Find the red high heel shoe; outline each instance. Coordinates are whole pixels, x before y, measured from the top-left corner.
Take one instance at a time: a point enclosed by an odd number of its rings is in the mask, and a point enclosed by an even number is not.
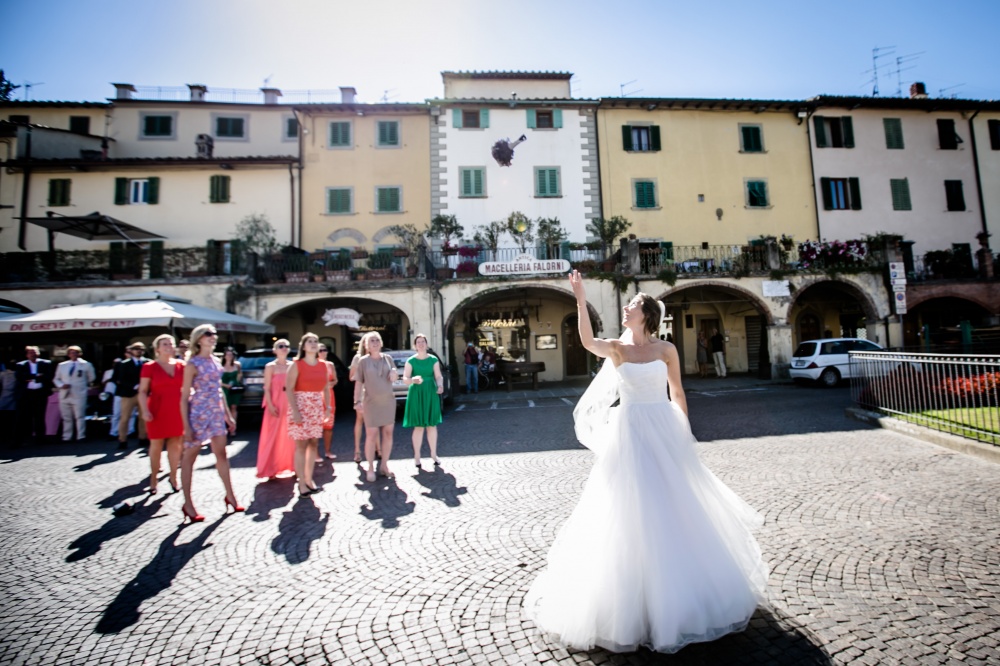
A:
[[[234,501],[230,501],[229,497],[225,497],[224,500],[227,507],[227,514],[229,507],[233,507],[232,508],[234,512],[245,512],[245,507],[239,505]]]
[[[188,512],[185,506],[182,506],[182,512],[184,515],[185,519],[183,524],[187,524],[186,523],[189,518],[192,523],[199,522],[203,522],[205,519],[205,517],[199,514],[191,513]]]

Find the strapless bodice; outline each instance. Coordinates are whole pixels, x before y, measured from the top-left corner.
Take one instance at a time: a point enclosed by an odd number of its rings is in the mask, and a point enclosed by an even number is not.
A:
[[[667,401],[667,364],[660,359],[645,363],[623,363],[616,368],[618,375],[620,397],[623,404],[654,403]]]

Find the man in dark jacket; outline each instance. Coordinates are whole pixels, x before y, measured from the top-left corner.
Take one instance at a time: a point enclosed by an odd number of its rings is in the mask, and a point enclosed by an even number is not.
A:
[[[118,431],[119,449],[127,449],[128,425],[133,411],[138,411],[138,391],[141,369],[146,362],[143,356],[145,345],[141,342],[135,342],[127,347],[129,357],[115,362],[112,379],[116,386],[115,395],[121,398],[120,403],[120,417],[118,425]],[[145,423],[140,413],[137,418],[137,430],[140,442],[147,439]]]
[[[29,345],[25,350],[26,360],[19,362],[15,369],[17,402],[19,417],[18,437],[20,442],[25,442],[33,437],[36,444],[46,440],[45,422],[45,414],[49,397],[53,386],[54,367],[50,360],[39,358],[39,347]]]

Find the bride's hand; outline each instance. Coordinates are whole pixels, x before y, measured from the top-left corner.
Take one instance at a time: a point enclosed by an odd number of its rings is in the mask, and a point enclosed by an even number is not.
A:
[[[585,288],[582,281],[582,277],[579,273],[579,271],[574,269],[569,275],[569,280],[575,295],[579,298],[585,298]]]

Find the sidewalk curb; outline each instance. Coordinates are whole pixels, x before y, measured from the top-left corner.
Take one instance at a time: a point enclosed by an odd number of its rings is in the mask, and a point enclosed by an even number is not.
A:
[[[899,433],[961,453],[976,457],[995,464],[1000,464],[1000,447],[996,447],[895,419],[889,416],[856,407],[848,407],[845,411],[848,417],[856,420]]]

